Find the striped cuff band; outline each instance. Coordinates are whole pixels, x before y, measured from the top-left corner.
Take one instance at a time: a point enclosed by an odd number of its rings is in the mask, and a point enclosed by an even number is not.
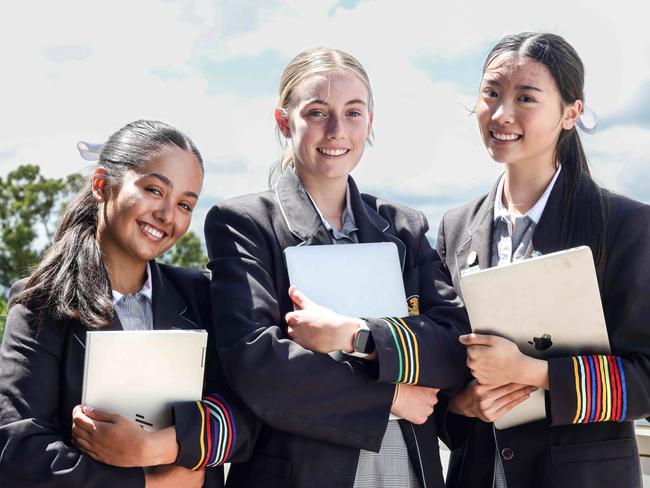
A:
[[[398,373],[394,383],[418,384],[419,379],[419,350],[417,338],[401,317],[385,317],[383,319],[391,331],[395,344],[398,356]]]
[[[625,376],[621,360],[618,356],[604,355],[572,356],[576,391],[576,414],[572,423],[583,423],[607,421],[622,421],[626,419],[627,403],[627,397]]]
[[[201,416],[202,422],[200,438],[200,448],[201,456],[198,463],[191,469],[196,470],[208,466],[215,466],[225,463],[230,457],[234,449],[236,438],[236,429],[234,420],[231,409],[221,397],[215,394],[211,394],[196,404]]]

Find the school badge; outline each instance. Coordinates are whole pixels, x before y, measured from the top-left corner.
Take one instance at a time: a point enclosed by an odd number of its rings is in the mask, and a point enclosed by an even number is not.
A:
[[[407,298],[407,302],[409,314],[410,315],[408,316],[419,315],[419,296],[417,295],[413,295]]]

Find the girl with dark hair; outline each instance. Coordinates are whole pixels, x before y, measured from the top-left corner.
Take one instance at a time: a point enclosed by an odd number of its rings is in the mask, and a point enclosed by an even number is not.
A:
[[[0,485],[5,486],[90,487],[197,486],[223,486],[222,469],[203,469],[245,454],[250,447],[249,420],[229,397],[216,361],[207,361],[205,391],[221,391],[206,395],[203,401],[180,403],[173,406],[174,426],[150,434],[123,416],[80,405],[86,332],[92,330],[200,329],[210,322],[209,281],[201,272],[156,263],[155,258],[165,252],[187,231],[203,182],[202,158],[191,140],[177,130],[161,122],[140,120],[127,125],[113,134],[103,148],[90,181],[68,207],[57,230],[53,244],[30,277],[13,284],[4,340],[0,350]],[[210,336],[209,349],[215,348]]]
[[[459,338],[467,348],[468,364],[476,380],[451,400],[445,426],[453,448],[447,483],[451,487],[499,487],[518,488],[545,487],[642,486],[633,420],[650,415],[650,330],[647,325],[650,303],[645,297],[650,286],[650,206],[600,188],[592,179],[576,126],[582,126],[581,115],[584,110],[584,69],[578,54],[563,38],[552,34],[524,33],[505,37],[490,51],[484,66],[480,92],[475,110],[483,142],[493,160],[504,164],[504,172],[489,194],[445,214],[440,225],[437,248],[451,271],[455,287],[460,295],[459,274],[474,265],[486,268],[581,245],[590,246],[595,261],[612,354],[554,358],[544,361],[523,355],[512,341],[492,335],[469,334]],[[502,430],[494,429],[492,423],[527,397],[533,387],[546,390],[546,419]]]
[[[442,396],[463,386],[469,377],[458,329],[467,327],[467,317],[451,285],[449,275],[425,236],[428,226],[421,212],[360,192],[350,174],[360,160],[372,129],[373,101],[368,76],[358,61],[346,52],[317,47],[298,54],[285,69],[280,84],[280,101],[274,113],[278,129],[287,142],[273,189],[260,193],[238,197],[213,207],[206,218],[205,230],[210,260],[215,331],[224,371],[234,389],[264,423],[250,461],[231,467],[228,484],[236,487],[353,488],[444,487],[433,411],[439,388]],[[318,305],[290,285],[283,253],[287,246],[362,243],[367,242],[393,242],[398,248],[411,316],[364,319],[343,316]],[[363,354],[363,360],[339,352]],[[354,341],[360,336],[373,341]],[[336,351],[336,359],[327,353]]]

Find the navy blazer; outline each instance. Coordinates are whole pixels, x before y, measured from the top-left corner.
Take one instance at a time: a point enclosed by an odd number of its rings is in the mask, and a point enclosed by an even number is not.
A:
[[[594,355],[549,359],[549,390],[547,394],[547,419],[504,430],[493,430],[492,424],[448,414],[445,429],[453,448],[447,481],[449,487],[462,488],[491,486],[496,442],[501,455],[508,488],[559,487],[574,488],[602,486],[641,487],[641,476],[633,421],[650,415],[650,301],[647,296],[650,285],[650,206],[610,192],[604,192],[608,216],[606,228],[606,260],[604,269],[598,271],[598,279],[612,352],[612,356]],[[478,264],[482,268],[490,267],[495,195],[497,188],[496,183],[491,192],[470,203],[446,213],[440,225],[437,248],[451,271],[455,287],[460,293],[459,274],[470,265]],[[565,190],[564,171],[558,178],[533,236],[533,249],[545,254],[561,250],[559,224]]]
[[[282,251],[289,246],[332,243],[315,208],[293,170],[282,174],[276,189],[236,198],[213,207],[206,218],[205,230],[210,262],[215,335],[224,371],[233,389],[264,422],[251,461],[230,468],[228,487],[352,487],[360,449],[378,451],[385,432],[396,382],[454,390],[468,381],[464,351],[457,339],[468,320],[452,286],[447,269],[426,239],[427,222],[420,212],[361,193],[349,178],[351,202],[360,242],[395,242],[399,251],[405,287],[413,316],[401,318],[367,319],[376,343],[378,362],[372,364],[355,358],[340,363],[327,355],[306,350],[287,337],[284,315],[294,309],[287,293],[290,284]],[[413,466],[423,487],[444,486],[434,417],[420,427],[405,421],[400,422]]]
[[[60,320],[46,319],[39,327],[35,323],[35,315],[23,305],[14,305],[9,309],[4,337],[0,351],[0,486],[15,487],[144,487],[144,469],[114,467],[96,461],[79,451],[71,442],[71,415],[73,407],[81,402],[86,327],[76,320]],[[207,395],[203,402],[184,402],[173,406],[179,452],[176,463],[191,469],[197,469],[211,463],[246,457],[251,450],[255,432],[255,423],[250,413],[240,407],[224,382],[216,356],[214,342],[210,334],[205,376],[205,392],[220,392]],[[209,329],[210,314],[209,281],[201,272],[151,262],[153,324],[156,329]],[[223,469],[207,468],[205,486],[216,487],[223,486]],[[206,451],[209,445],[219,446],[227,456],[216,459],[213,453]],[[116,313],[112,323],[101,330],[123,330]],[[223,435],[209,435],[207,427],[223,424]],[[27,280],[22,280],[12,287],[12,295],[23,288]],[[225,421],[215,423],[216,413]]]

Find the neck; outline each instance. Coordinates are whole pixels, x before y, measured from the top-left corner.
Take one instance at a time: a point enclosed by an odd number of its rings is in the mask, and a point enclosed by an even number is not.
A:
[[[543,194],[553,177],[557,169],[554,163],[542,165],[528,164],[522,165],[506,164],[502,200],[505,206],[507,206],[509,214],[513,217],[518,217],[523,215],[531,209]]]
[[[347,178],[342,178],[323,181],[315,181],[307,175],[297,173],[305,189],[309,194],[324,217],[335,229],[340,229],[342,225],[342,217],[346,204]]]
[[[147,263],[127,258],[105,243],[98,238],[103,261],[107,271],[112,290],[114,290],[124,295],[130,294],[134,295],[141,290],[147,278],[146,271]]]

